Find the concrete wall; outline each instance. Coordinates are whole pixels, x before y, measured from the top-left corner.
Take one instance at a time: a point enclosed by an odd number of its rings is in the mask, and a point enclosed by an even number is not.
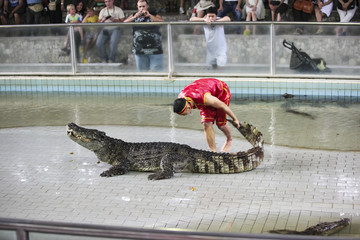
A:
[[[343,65],[360,65],[360,50],[359,43],[360,37],[356,36],[337,37],[333,35],[331,36],[303,35],[299,36],[279,34],[276,38],[276,59],[277,63],[288,63],[291,51],[282,46],[283,39],[294,42],[298,48],[305,50],[312,57],[321,57],[325,59],[328,64]],[[65,38],[64,36],[48,36],[44,37],[0,37],[0,63],[70,63],[70,56],[64,55],[61,50],[63,46]],[[268,35],[252,35],[248,36],[232,34],[226,35],[228,50],[228,63],[250,63],[257,64],[266,63],[270,49]],[[174,41],[174,58],[176,62],[193,63],[203,63],[206,55],[206,45],[204,35],[180,34]],[[131,35],[124,34],[118,46],[118,57],[117,61],[130,64],[134,64],[133,56],[131,52],[132,42]],[[100,62],[99,54],[95,46],[89,53],[91,57],[91,62]],[[167,47],[164,43],[164,49],[166,55],[167,53]]]

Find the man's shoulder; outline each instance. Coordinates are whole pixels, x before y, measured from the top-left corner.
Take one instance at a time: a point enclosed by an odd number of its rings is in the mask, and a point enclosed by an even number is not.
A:
[[[106,6],[105,8],[101,9],[99,13],[99,17],[101,13],[102,14],[107,10]]]
[[[148,10],[150,14],[155,16],[158,15],[159,11],[155,8],[149,8]]]
[[[114,6],[115,11],[118,12],[123,12],[123,11],[120,7]]]

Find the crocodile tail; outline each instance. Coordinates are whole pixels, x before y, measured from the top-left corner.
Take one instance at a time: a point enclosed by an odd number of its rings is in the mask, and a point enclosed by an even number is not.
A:
[[[238,130],[253,147],[253,148],[246,151],[246,153],[253,166],[251,167],[255,168],[259,165],[262,160],[263,162],[264,152],[264,148],[263,146],[264,142],[262,133],[255,127],[252,125],[248,123],[244,122],[245,123],[240,123],[240,127],[239,128],[235,125],[233,120],[229,119],[226,119],[236,128],[239,129]]]
[[[245,122],[241,123],[239,128],[235,125],[234,121],[230,119],[227,119],[234,127],[238,129],[240,133],[247,139],[252,146],[262,148],[263,146],[263,142],[264,142],[262,134],[257,128],[250,124]]]
[[[258,167],[263,159],[264,155],[263,144],[263,138],[261,132],[256,129],[253,125],[245,123],[241,123],[240,128],[237,128],[242,135],[253,145],[253,148],[246,151],[241,151],[234,153],[213,153],[205,151],[199,157],[195,157],[194,171],[200,173],[239,173],[249,171],[254,169]],[[227,120],[231,123],[236,127],[236,126],[232,120]]]

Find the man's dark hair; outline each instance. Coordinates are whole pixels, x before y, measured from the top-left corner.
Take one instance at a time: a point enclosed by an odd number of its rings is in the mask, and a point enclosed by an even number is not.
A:
[[[184,98],[179,98],[175,100],[173,106],[173,110],[176,114],[177,113],[181,112],[184,108],[186,104],[186,99]]]
[[[211,7],[205,10],[205,14],[212,13],[217,15],[217,8],[215,7]]]
[[[149,5],[148,1],[146,0],[138,0],[138,2],[146,2],[147,5]]]

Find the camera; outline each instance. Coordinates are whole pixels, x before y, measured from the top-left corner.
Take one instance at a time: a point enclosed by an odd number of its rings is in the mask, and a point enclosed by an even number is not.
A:
[[[146,14],[142,13],[141,12],[140,17],[144,17],[145,15]]]
[[[112,17],[109,15],[107,16],[106,16],[105,20],[106,18],[106,20]]]

